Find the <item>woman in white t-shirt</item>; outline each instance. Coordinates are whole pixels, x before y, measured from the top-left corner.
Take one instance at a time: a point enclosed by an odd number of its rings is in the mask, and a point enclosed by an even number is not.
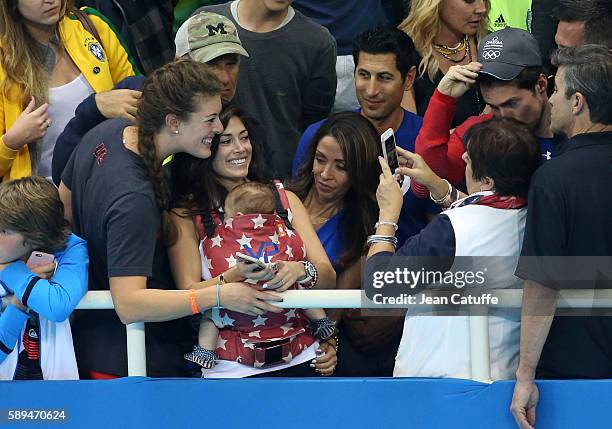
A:
[[[134,118],[139,92],[128,90],[112,90],[115,85],[127,76],[135,75],[137,71],[115,32],[103,16],[90,7],[75,12],[72,0],[14,0],[0,2],[0,111],[0,178],[7,180],[32,175],[51,176],[51,162],[56,139],[73,116],[77,105],[95,91],[97,107],[106,118],[119,117]]]

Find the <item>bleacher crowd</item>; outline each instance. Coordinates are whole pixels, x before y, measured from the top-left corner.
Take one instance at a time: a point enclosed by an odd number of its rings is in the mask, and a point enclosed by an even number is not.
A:
[[[538,394],[535,378],[612,378],[612,319],[600,315],[554,316],[562,288],[612,288],[612,266],[591,264],[589,257],[612,258],[612,71],[611,0],[508,1],[498,0],[327,1],[298,0],[168,1],[128,3],[119,13],[110,2],[59,0],[10,0],[0,3],[0,293],[4,303],[0,318],[0,379],[106,379],[127,376],[125,323],[146,322],[147,375],[154,377],[373,376],[470,378],[469,316],[330,309],[283,309],[275,305],[287,289],[359,289],[369,272],[400,265],[411,270],[455,270],[463,257],[473,257],[490,270],[485,288],[523,288],[523,307],[490,312],[489,327],[492,379],[517,379],[511,409],[520,428],[534,425]],[[87,290],[110,290],[115,310],[74,310]],[[381,141],[392,131],[396,145],[397,165],[384,159]],[[584,273],[576,278],[571,261],[579,260]],[[505,265],[488,265],[494,257],[504,257]],[[414,294],[436,285],[421,283]]]

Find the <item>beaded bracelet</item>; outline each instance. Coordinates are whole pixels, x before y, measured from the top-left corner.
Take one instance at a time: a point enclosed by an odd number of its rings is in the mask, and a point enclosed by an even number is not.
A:
[[[441,206],[445,208],[449,207],[458,199],[458,195],[459,191],[454,187],[452,187],[452,191],[450,195],[442,201]]]

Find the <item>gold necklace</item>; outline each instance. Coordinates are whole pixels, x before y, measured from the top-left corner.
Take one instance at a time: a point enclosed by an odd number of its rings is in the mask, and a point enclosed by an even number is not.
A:
[[[463,39],[456,47],[449,47],[445,45],[437,44],[433,43],[433,49],[445,58],[452,62],[457,63],[461,62],[469,55],[471,55],[470,52],[469,40],[466,34]],[[455,59],[450,57],[464,51],[464,55],[459,59]]]
[[[433,45],[434,49],[435,49],[441,53],[443,52],[449,54],[455,54],[464,50],[465,50],[468,43],[468,36],[464,35],[463,39],[454,47],[450,47],[442,44],[438,44],[434,43]]]

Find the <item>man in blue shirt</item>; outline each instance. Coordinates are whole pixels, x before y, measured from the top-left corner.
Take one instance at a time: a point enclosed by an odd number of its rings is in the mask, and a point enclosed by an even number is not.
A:
[[[353,56],[356,65],[355,78],[356,93],[361,108],[359,112],[375,126],[380,134],[389,128],[393,129],[398,147],[414,152],[416,138],[422,123],[422,118],[401,108],[401,103],[404,92],[410,89],[415,77],[418,58],[413,42],[405,33],[393,27],[383,26],[362,33],[354,42]],[[410,181],[405,177],[403,186],[404,196],[404,203],[399,222],[398,238],[400,245],[408,238],[421,230],[427,222],[427,212],[437,212],[437,208],[428,201],[416,198],[412,192],[408,192]],[[314,135],[326,119],[309,126],[302,135],[294,157],[292,175],[296,176]]]
[[[355,88],[360,107],[359,112],[373,124],[380,134],[390,128],[394,131],[397,145],[409,151],[414,151],[416,137],[421,127],[422,118],[400,107],[404,92],[410,89],[415,77],[418,58],[413,42],[405,33],[393,27],[385,26],[366,31],[355,40],[353,54],[355,65]],[[343,315],[339,339],[340,347],[343,351],[339,356],[336,374],[340,376],[391,376],[395,357],[401,334],[403,317],[364,317],[359,310],[350,310]],[[403,189],[404,201],[398,224],[398,241],[402,243],[411,236],[419,232],[426,225],[428,211],[437,212],[437,207],[430,201],[416,198],[409,188],[410,180],[405,176]],[[306,154],[316,132],[326,120],[309,125],[302,135],[294,159],[292,173],[294,177],[298,174],[301,163],[305,161]],[[377,140],[371,143],[381,145]]]

